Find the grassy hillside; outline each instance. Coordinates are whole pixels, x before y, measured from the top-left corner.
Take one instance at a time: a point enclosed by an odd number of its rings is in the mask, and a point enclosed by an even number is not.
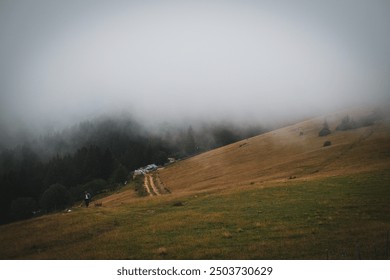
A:
[[[139,197],[134,190],[133,182],[118,192],[100,200],[103,207],[80,208],[76,207],[70,212],[57,213],[0,227],[0,258],[5,259],[327,259],[389,259],[390,203],[390,126],[381,121],[374,125],[346,131],[333,131],[342,116],[327,117],[332,133],[325,137],[317,137],[325,118],[307,121],[223,147],[174,164],[161,170],[156,174],[171,193],[157,196]],[[332,141],[332,146],[323,147],[324,140]]]
[[[196,191],[234,187],[255,184],[260,186],[272,183],[285,181],[290,177],[299,180],[306,180],[321,177],[361,173],[367,171],[385,169],[389,168],[390,146],[390,124],[380,123],[370,126],[344,131],[335,131],[335,128],[340,121],[342,115],[327,117],[332,133],[324,137],[318,136],[325,118],[320,118],[300,123],[226,146],[192,158],[160,172],[161,179],[174,191],[180,191],[187,190],[192,192]],[[331,141],[332,145],[327,147],[322,147],[326,140]]]

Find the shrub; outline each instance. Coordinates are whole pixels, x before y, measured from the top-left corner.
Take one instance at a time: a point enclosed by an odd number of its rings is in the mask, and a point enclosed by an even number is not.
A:
[[[135,190],[138,194],[139,196],[143,197],[148,195],[148,193],[145,188],[143,182],[144,176],[137,176],[134,180]]]
[[[108,183],[105,180],[101,179],[96,179],[87,183],[83,186],[83,190],[86,190],[93,193],[93,194],[97,194],[101,192],[108,187]]]
[[[41,207],[47,212],[55,211],[64,209],[71,204],[71,197],[69,192],[63,185],[59,184],[54,184],[49,187],[43,194],[41,198],[40,203]]]
[[[329,135],[331,132],[328,128],[324,128],[320,130],[319,135],[321,137]]]
[[[323,147],[331,146],[332,145],[331,141],[328,140],[324,142]]]
[[[176,201],[178,202],[174,202],[173,205],[173,206],[177,207],[182,206],[184,206],[184,203],[180,201]]]

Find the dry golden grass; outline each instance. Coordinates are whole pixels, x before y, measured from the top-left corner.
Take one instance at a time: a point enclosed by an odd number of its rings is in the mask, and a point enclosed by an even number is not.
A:
[[[177,163],[170,167],[160,171],[160,177],[173,192],[184,192],[193,193],[204,191],[218,190],[250,185],[267,185],[287,181],[290,177],[296,180],[304,180],[332,176],[351,174],[387,168],[390,166],[389,154],[390,148],[390,126],[386,123],[381,123],[371,126],[345,131],[334,131],[341,118],[333,117],[330,123],[332,133],[325,137],[319,137],[318,135],[325,118],[323,117],[287,127],[229,145],[194,157]],[[328,147],[323,147],[324,140],[330,140],[333,144]]]

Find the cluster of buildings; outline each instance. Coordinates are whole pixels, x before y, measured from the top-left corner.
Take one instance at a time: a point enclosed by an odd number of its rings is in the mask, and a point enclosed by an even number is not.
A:
[[[134,171],[134,176],[140,175],[144,174],[143,175],[149,172],[157,170],[158,166],[155,164],[150,164],[145,167],[140,168]]]
[[[145,175],[145,174],[156,170],[160,167],[155,164],[149,164],[148,166],[142,167],[138,169],[133,172],[133,177],[135,177],[139,175]],[[174,158],[168,158],[168,163],[164,164],[166,165],[174,163],[177,160]]]

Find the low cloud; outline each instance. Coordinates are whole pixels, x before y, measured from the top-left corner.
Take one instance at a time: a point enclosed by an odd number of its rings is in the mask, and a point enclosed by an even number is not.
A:
[[[390,4],[381,1],[330,1],[320,4],[299,0],[292,5],[287,1],[66,1],[41,1],[31,3],[27,1],[3,1],[0,5],[0,34],[1,38],[0,59],[1,126],[8,127],[8,135],[27,128],[34,130],[47,126],[59,127],[104,114],[127,112],[146,122],[181,122],[185,120],[232,120],[264,122],[302,117],[349,107],[389,102],[390,44],[389,18]]]

